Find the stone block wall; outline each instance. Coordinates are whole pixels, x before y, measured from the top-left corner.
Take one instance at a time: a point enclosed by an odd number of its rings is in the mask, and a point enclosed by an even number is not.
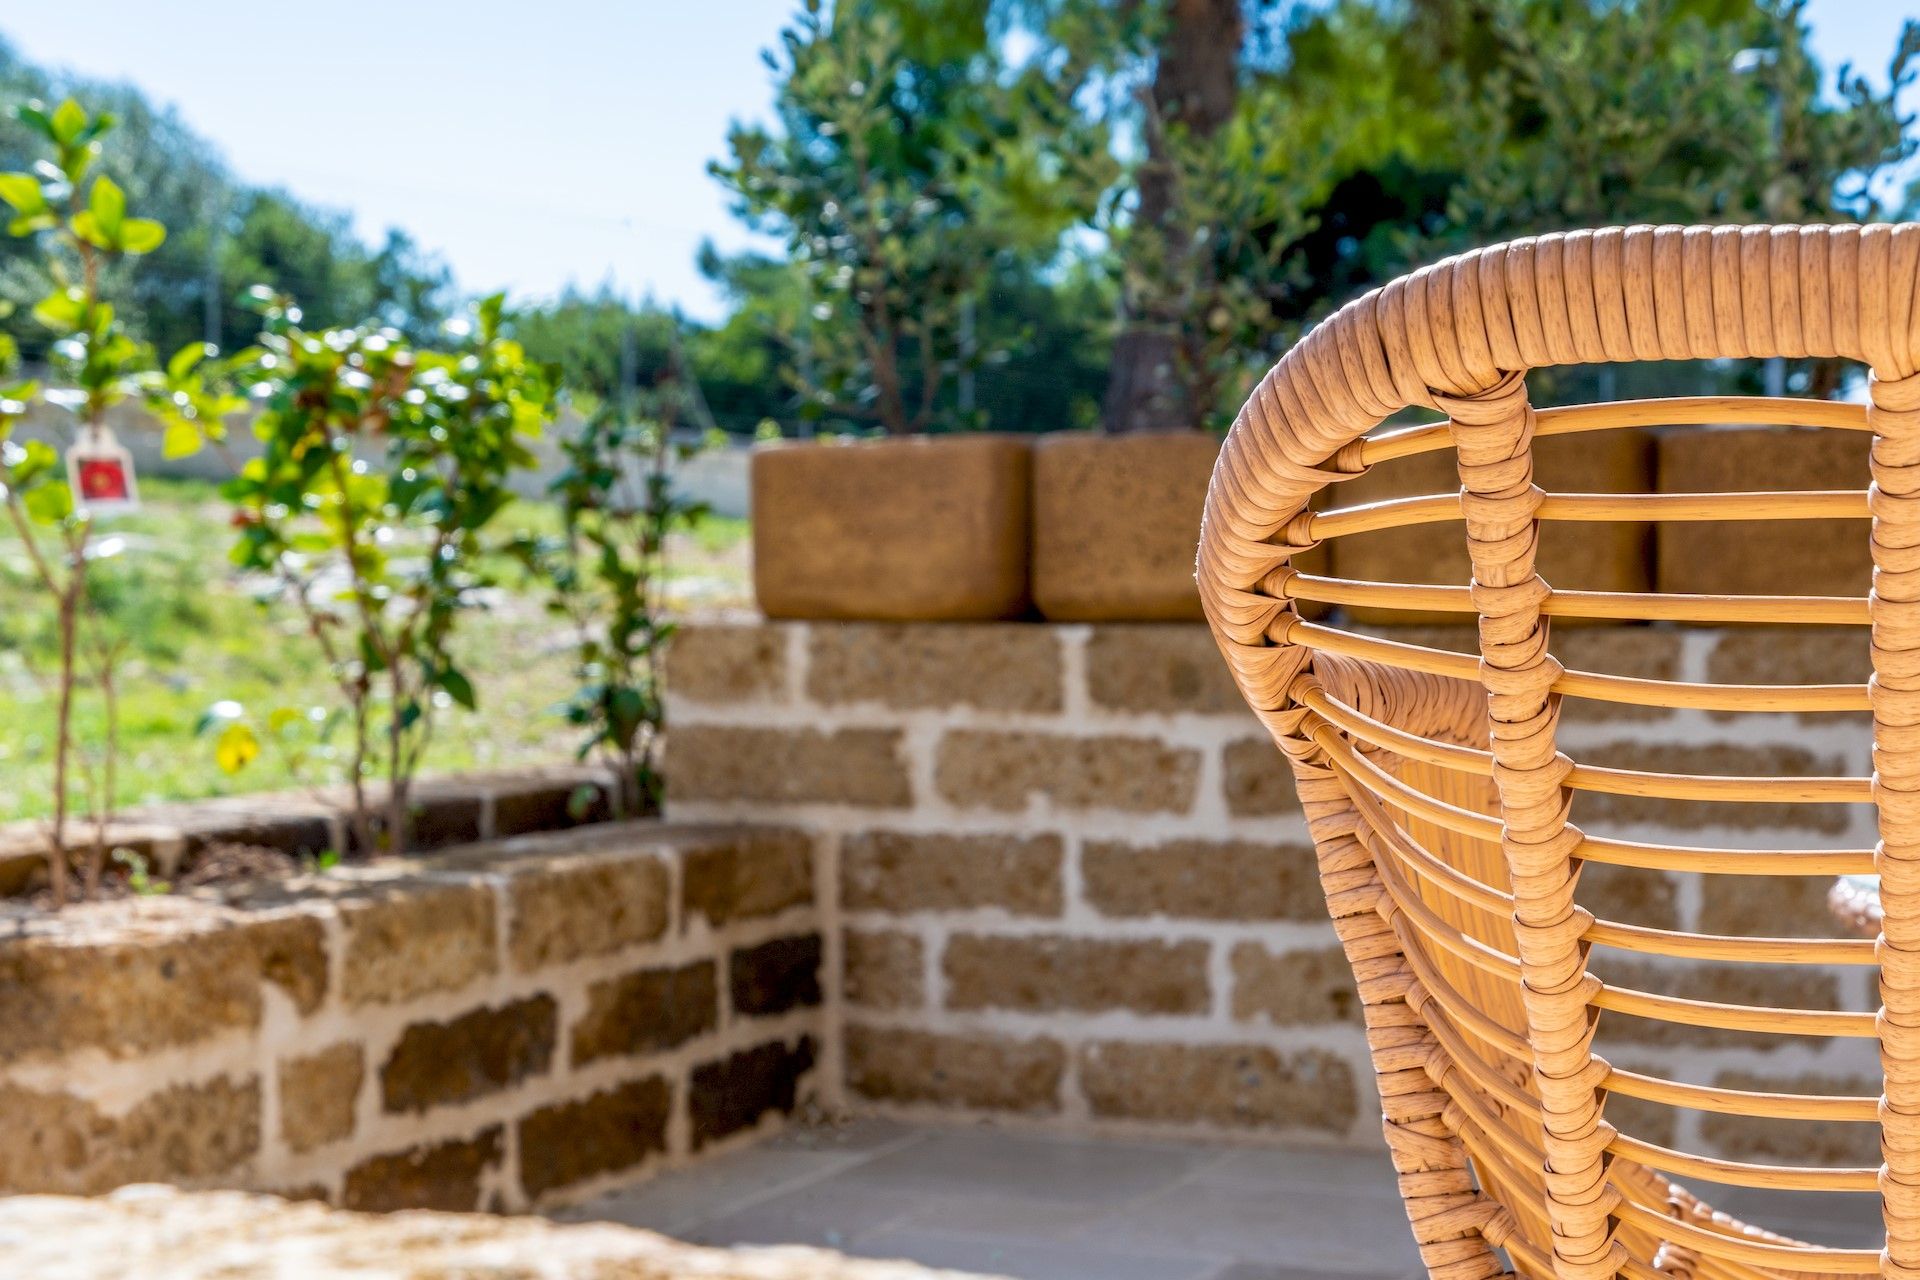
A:
[[[74,909],[58,920],[20,914],[0,953],[0,1191],[99,1192],[138,1180],[265,1190],[360,1208],[512,1209],[567,1200],[763,1133],[797,1108],[825,1054],[824,942],[814,840],[794,829],[678,828],[635,822],[471,846],[441,856],[358,866],[287,887],[219,901],[182,897],[138,899]]]
[[[847,1090],[855,1104],[911,1116],[987,1116],[1070,1128],[1378,1144],[1377,1107],[1351,983],[1325,914],[1309,840],[1282,760],[1240,701],[1202,625],[743,623],[685,628],[670,657],[669,816],[788,823],[820,834],[828,991]],[[1731,716],[1569,702],[1561,740],[1576,760],[1708,773],[1866,773],[1865,717]],[[1569,667],[1659,678],[1769,683],[1861,680],[1866,670],[1865,636],[1817,629],[1726,632],[1571,625],[1556,632],[1555,648]],[[1675,1028],[1607,1014],[1599,1048],[1620,1066],[1742,1088],[1878,1092],[1871,1042],[1794,1040]],[[1827,881],[1670,875],[1591,867],[1580,896],[1598,915],[1657,927],[1768,935],[1828,935]],[[1690,805],[1582,794],[1574,818],[1591,831],[1703,845],[1866,848],[1875,838],[1866,807]],[[1622,985],[1707,999],[1847,1009],[1875,1008],[1872,970],[1650,962],[1600,952],[1594,968]],[[1828,1158],[1876,1164],[1874,1127],[1713,1118],[1616,1097],[1607,1113],[1622,1129],[1653,1141],[1754,1159]],[[1468,628],[1399,629],[1416,643],[1472,650]]]

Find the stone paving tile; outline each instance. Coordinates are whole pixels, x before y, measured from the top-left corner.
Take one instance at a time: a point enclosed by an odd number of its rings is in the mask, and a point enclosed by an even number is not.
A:
[[[830,1176],[703,1220],[674,1234],[687,1242],[720,1246],[798,1244],[844,1250],[865,1234],[892,1223],[925,1203],[923,1192],[851,1183],[845,1176]]]
[[[938,1235],[976,1236],[1015,1241],[1042,1242],[1070,1237],[1108,1218],[1115,1210],[1112,1204],[1102,1201],[1079,1202],[1045,1201],[992,1193],[979,1195],[947,1194],[929,1197],[923,1206],[896,1222],[895,1228]]]
[[[1304,1270],[1288,1266],[1277,1266],[1264,1263],[1234,1262],[1224,1269],[1207,1276],[1204,1280],[1330,1280],[1327,1272],[1322,1269]],[[1333,1280],[1428,1280],[1427,1272],[1423,1269],[1414,1272],[1375,1275],[1343,1273]]]
[[[1375,1197],[1323,1192],[1300,1186],[1283,1191],[1271,1184],[1244,1186],[1194,1181],[1137,1202],[1095,1229],[1105,1247],[1131,1245],[1143,1248],[1204,1250],[1242,1261],[1273,1261],[1284,1256],[1289,1264],[1337,1275],[1394,1273],[1420,1264],[1404,1211]]]
[[[1210,1280],[1225,1263],[1226,1259],[1184,1252],[1152,1253],[1140,1250],[1111,1250],[1089,1245],[1044,1242],[998,1241],[988,1238],[923,1232],[897,1226],[861,1235],[847,1251],[871,1258],[907,1259],[927,1265],[1027,1280]]]
[[[1369,1196],[1399,1204],[1397,1185],[1384,1145],[1377,1151],[1361,1152],[1316,1148],[1246,1148],[1228,1151],[1197,1169],[1195,1181],[1241,1185],[1272,1185]]]
[[[931,1135],[926,1128],[877,1117],[861,1117],[841,1122],[796,1124],[757,1144],[752,1150],[775,1150],[833,1151],[872,1155],[888,1149],[926,1140]]]
[[[1047,1202],[1114,1203],[1172,1187],[1209,1161],[1214,1153],[1199,1146],[1068,1139],[1019,1135],[985,1129],[942,1132],[849,1169],[841,1178],[849,1183],[943,1194],[988,1194]]]
[[[863,1120],[841,1125],[795,1127],[770,1140],[556,1214],[567,1221],[610,1220],[656,1229],[699,1244],[817,1244],[872,1258],[898,1258],[1020,1280],[1420,1280],[1422,1272],[1384,1151],[1352,1152],[1320,1148],[1260,1148],[1062,1138],[985,1128],[942,1128]],[[1877,1197],[1717,1188],[1716,1206],[1748,1221],[1832,1247],[1878,1247],[1882,1237]]]
[[[1075,1139],[982,1128],[943,1128],[864,1120],[842,1125],[796,1126],[778,1137],[557,1214],[569,1221],[610,1220],[660,1230],[697,1244],[813,1244],[877,1258],[904,1257],[917,1262],[1027,1280],[1400,1280],[1420,1271],[1385,1153]]]
[[[550,1215],[567,1222],[608,1221],[678,1235],[704,1221],[749,1207],[755,1202],[827,1177],[864,1158],[857,1154],[775,1149],[768,1145],[732,1152]]]

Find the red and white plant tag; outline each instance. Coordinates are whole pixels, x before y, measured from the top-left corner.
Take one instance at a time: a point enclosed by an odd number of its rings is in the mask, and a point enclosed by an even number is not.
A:
[[[139,505],[136,475],[132,456],[118,441],[109,427],[85,427],[78,440],[67,451],[67,471],[75,508],[90,516],[116,515],[137,510]]]

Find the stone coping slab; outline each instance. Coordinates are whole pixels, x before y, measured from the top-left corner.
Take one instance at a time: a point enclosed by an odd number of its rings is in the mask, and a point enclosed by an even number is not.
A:
[[[44,1280],[221,1280],[240,1275],[256,1280],[444,1280],[455,1275],[520,1280],[965,1280],[968,1275],[904,1262],[854,1260],[826,1250],[802,1247],[719,1249],[685,1245],[653,1232],[604,1224],[558,1225],[540,1218],[422,1212],[370,1215],[329,1209],[323,1205],[236,1192],[189,1193],[158,1185],[133,1185],[101,1198],[26,1196],[0,1199],[0,1250],[10,1274]]]
[[[343,788],[324,788],[308,791],[251,793],[140,807],[121,813],[105,830],[108,847],[136,854],[160,877],[172,877],[205,850],[225,844],[258,846],[299,858],[316,858],[333,850],[354,853],[347,818],[350,806]],[[612,784],[608,771],[593,765],[553,765],[421,777],[414,786],[411,857],[479,842],[567,829],[609,821]],[[47,825],[38,819],[0,824],[0,898],[25,894],[43,886]],[[68,841],[76,852],[90,847],[94,832],[89,824],[75,820]],[[369,788],[370,804],[384,805],[384,791],[377,783]]]

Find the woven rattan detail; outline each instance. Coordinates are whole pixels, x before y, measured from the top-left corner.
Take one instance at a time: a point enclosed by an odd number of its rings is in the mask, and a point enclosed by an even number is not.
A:
[[[1198,581],[1212,629],[1244,695],[1292,762],[1331,913],[1359,985],[1394,1166],[1425,1264],[1435,1278],[1881,1275],[1920,1280],[1920,375],[1920,225],[1867,227],[1630,227],[1524,239],[1444,260],[1347,305],[1288,352],[1255,389],[1220,452],[1201,534]],[[1541,530],[1559,522],[1859,519],[1877,570],[1870,598],[1556,591],[1535,570]],[[1863,491],[1741,494],[1557,494],[1534,483],[1536,436],[1711,423],[1768,423],[1872,432],[1871,485]],[[1874,777],[1726,778],[1582,765],[1559,748],[1558,721],[1568,698],[1718,712],[1871,712]],[[1576,897],[1583,866],[1593,862],[1720,875],[1881,874],[1884,929],[1879,941],[1725,937],[1596,920]],[[1796,624],[1871,628],[1874,677],[1868,685],[1714,685],[1565,669],[1553,654],[1552,621],[1562,616],[1683,625]],[[1606,1013],[1765,1035],[1877,1039],[1885,1072],[1885,1097],[1821,1097],[1741,1091],[1616,1070],[1592,1049]],[[1708,397],[1535,410],[1524,375],[1551,364],[1772,356],[1846,358],[1868,367],[1870,404]],[[1640,843],[1584,833],[1569,817],[1583,790],[1709,804],[1725,801],[1874,805],[1882,838],[1877,849],[1740,849]],[[1855,1170],[1750,1164],[1661,1147],[1612,1128],[1605,1105],[1612,1094],[1713,1113],[1880,1126],[1885,1165]],[[1876,1014],[1716,1004],[1610,985],[1592,948],[1712,962],[1879,965],[1883,1008]],[[1764,1188],[1882,1193],[1886,1251],[1830,1248],[1783,1238],[1716,1214],[1671,1178]],[[1472,581],[1420,586],[1296,574],[1291,558],[1330,537],[1426,524],[1464,531]],[[1477,656],[1301,621],[1295,601],[1455,613],[1479,621]],[[1446,449],[1458,459],[1459,492],[1340,509],[1337,483],[1381,462]],[[1380,434],[1383,420],[1415,406],[1446,421]]]

